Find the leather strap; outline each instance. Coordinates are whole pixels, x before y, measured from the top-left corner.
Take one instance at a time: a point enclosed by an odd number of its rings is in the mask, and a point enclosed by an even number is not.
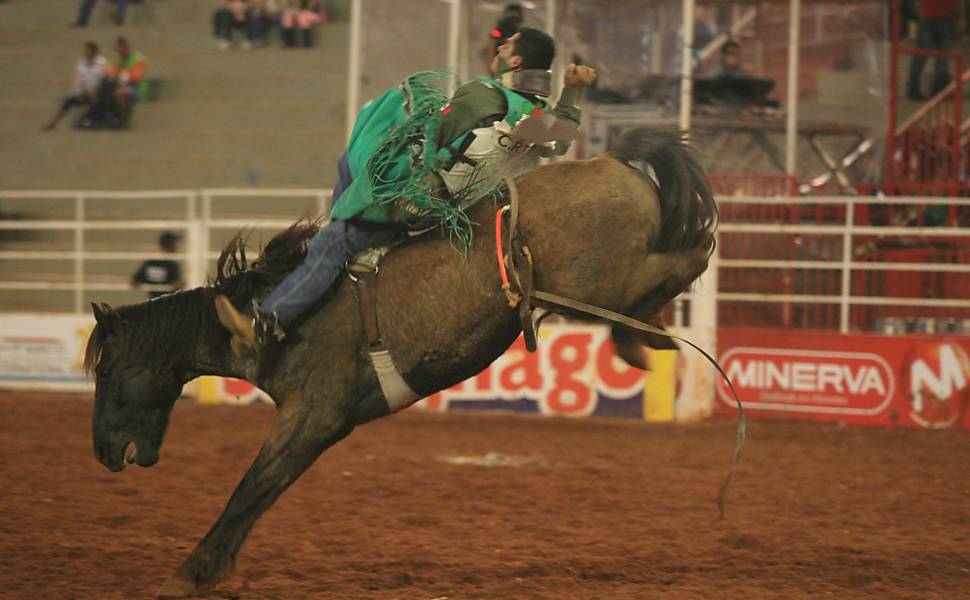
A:
[[[533,317],[534,303],[530,301],[534,294],[533,285],[534,271],[532,257],[528,247],[521,243],[520,239],[514,239],[513,244],[513,264],[520,261],[526,268],[514,271],[522,298],[517,308],[521,327],[526,347],[529,352],[535,352],[537,348],[537,334]]]
[[[537,337],[534,322],[532,315],[533,307],[530,298],[533,287],[534,271],[531,253],[518,235],[519,196],[515,181],[510,177],[506,177],[505,182],[509,191],[509,209],[510,221],[508,230],[507,257],[508,270],[521,296],[517,307],[517,311],[527,350],[532,353],[537,350]]]
[[[356,281],[356,288],[358,296],[358,304],[370,351],[381,351],[386,349],[380,335],[378,321],[376,297],[376,271],[365,268],[352,269],[352,274]]]
[[[376,288],[377,269],[372,269],[364,265],[354,264],[349,269],[351,277],[355,282],[361,317],[368,343],[368,353],[382,392],[392,413],[411,405],[420,398],[407,384],[393,362],[392,358],[381,337],[377,315]]]
[[[711,363],[727,384],[734,397],[739,410],[739,420],[735,448],[730,469],[718,493],[717,506],[723,519],[726,493],[733,478],[746,437],[746,417],[738,394],[731,380],[713,357],[693,342],[670,333],[664,330],[613,311],[554,294],[533,289],[534,266],[531,252],[518,235],[518,211],[519,199],[517,187],[513,179],[508,176],[505,180],[509,191],[509,203],[510,222],[508,236],[508,270],[522,297],[517,308],[527,348],[532,353],[536,350],[536,335],[532,312],[535,307],[544,308],[551,311],[565,309],[569,311],[583,313],[626,326],[633,329],[678,340],[694,348]],[[525,270],[520,272],[518,264],[525,265]]]
[[[665,336],[682,342],[695,349],[710,362],[725,381],[733,395],[739,411],[739,420],[735,448],[729,473],[722,484],[717,497],[717,504],[722,520],[724,516],[724,505],[726,493],[735,473],[746,437],[746,419],[743,406],[740,401],[738,393],[731,380],[716,360],[704,350],[691,341],[619,313],[551,293],[534,290],[522,303],[530,302],[536,306],[552,310],[564,308],[576,312],[581,312],[614,322],[644,332]]]

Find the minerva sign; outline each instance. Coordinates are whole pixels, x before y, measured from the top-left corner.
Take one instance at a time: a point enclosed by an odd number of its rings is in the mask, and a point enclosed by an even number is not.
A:
[[[754,415],[773,415],[820,420],[837,420],[861,424],[931,428],[970,427],[970,339],[954,337],[850,335],[769,330],[722,329],[719,333],[720,361],[737,388],[745,406]],[[720,382],[714,411],[723,414],[734,414],[733,402],[725,385]],[[751,346],[751,340],[761,341],[763,346]]]
[[[893,373],[886,361],[878,355],[870,353],[815,351],[768,348],[739,347],[730,350],[721,357],[722,366],[737,388],[746,406],[758,409],[840,414],[875,414],[883,410],[891,400],[895,385]],[[723,402],[734,404],[722,380],[719,384],[719,396]]]

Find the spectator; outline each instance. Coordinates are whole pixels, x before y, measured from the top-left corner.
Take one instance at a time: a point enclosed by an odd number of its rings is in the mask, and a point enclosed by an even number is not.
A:
[[[751,76],[743,69],[741,63],[741,50],[739,45],[736,41],[728,40],[721,46],[720,62],[714,65],[709,71],[707,76],[710,78],[747,78]]]
[[[917,31],[917,49],[947,51],[953,44],[957,36],[958,23],[961,18],[962,4],[961,0],[919,0],[917,8],[919,19]],[[907,97],[911,100],[926,100],[927,96],[922,93],[920,84],[922,73],[928,59],[924,56],[913,56],[910,65],[907,89]],[[932,90],[933,96],[942,91],[950,82],[947,59],[935,57]]]
[[[281,0],[253,0],[252,8],[253,10],[253,32],[254,36],[253,43],[257,45],[269,45],[270,41],[271,32],[279,29],[281,17]]]
[[[149,259],[143,263],[132,277],[132,286],[136,288],[141,285],[163,285],[171,287],[167,291],[152,290],[148,291],[149,298],[154,298],[183,288],[184,286],[179,265],[176,261],[168,259]],[[165,232],[158,239],[159,248],[163,253],[170,254],[175,253],[179,236],[171,232]]]
[[[241,44],[242,49],[250,49],[255,35],[256,27],[255,12],[249,0],[225,0],[223,7],[215,11],[213,18],[213,26],[214,34],[219,40],[219,48],[224,50],[229,48],[233,42],[233,31],[238,29],[243,32],[244,38]]]
[[[53,130],[70,109],[75,106],[86,106],[90,109],[96,106],[98,99],[98,93],[104,79],[108,73],[110,66],[106,58],[100,54],[97,44],[93,42],[88,42],[83,45],[82,55],[77,64],[73,82],[73,94],[64,99],[58,112],[48,124],[44,126],[44,130]]]
[[[114,48],[118,55],[118,62],[112,67],[113,97],[115,111],[119,127],[126,127],[129,121],[133,105],[144,96],[146,85],[145,72],[147,65],[146,59],[141,53],[131,50],[130,45],[126,38],[118,37]]]
[[[318,0],[288,0],[280,18],[283,43],[285,47],[292,47],[301,46],[307,48],[314,46],[313,30],[317,25],[325,21],[324,15],[320,9]]]
[[[522,27],[524,20],[524,10],[520,4],[509,4],[505,7],[496,27],[489,32],[489,36],[481,55],[490,75],[494,75],[493,66],[493,60],[497,52],[497,48],[503,44]]]
[[[82,27],[87,25],[92,11],[97,0],[82,0],[80,6],[77,20],[71,27]],[[115,3],[115,11],[112,16],[112,18],[116,25],[120,25],[124,22],[128,0],[113,0]]]

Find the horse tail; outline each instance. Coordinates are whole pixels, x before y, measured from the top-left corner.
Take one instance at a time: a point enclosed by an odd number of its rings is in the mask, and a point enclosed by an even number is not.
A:
[[[679,252],[705,248],[710,254],[714,247],[714,235],[718,220],[718,209],[706,176],[696,157],[685,141],[683,133],[675,130],[654,130],[647,128],[636,128],[627,131],[610,143],[606,154],[620,161],[631,163],[639,162],[653,168],[659,187],[659,198],[661,210],[661,226],[656,250],[662,252]]]

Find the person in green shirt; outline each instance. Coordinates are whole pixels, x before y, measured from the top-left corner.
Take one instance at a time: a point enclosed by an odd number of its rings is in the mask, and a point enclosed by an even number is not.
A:
[[[118,37],[114,47],[118,55],[118,61],[112,66],[111,73],[115,83],[114,98],[121,127],[128,125],[132,105],[144,96],[147,84],[145,73],[147,62],[144,56],[139,52],[132,50],[127,39],[123,37]]]
[[[239,312],[224,296],[215,300],[219,318],[230,330],[243,332],[242,338],[233,341],[237,352],[253,354],[269,338],[283,340],[286,331],[330,288],[348,260],[365,249],[389,242],[406,231],[441,225],[445,232],[468,243],[471,228],[463,209],[498,190],[502,177],[521,173],[536,165],[539,157],[565,153],[570,139],[537,140],[535,136],[519,137],[520,128],[528,119],[545,118],[546,130],[567,134],[579,126],[581,113],[575,104],[580,91],[596,78],[591,67],[569,65],[565,71],[563,92],[556,106],[550,109],[545,101],[551,94],[551,67],[555,52],[554,40],[542,31],[524,27],[497,50],[495,79],[480,79],[464,84],[447,100],[424,74],[415,74],[396,87],[363,107],[355,123],[348,148],[339,161],[330,222],[310,240],[305,260],[254,308],[252,322]]]

